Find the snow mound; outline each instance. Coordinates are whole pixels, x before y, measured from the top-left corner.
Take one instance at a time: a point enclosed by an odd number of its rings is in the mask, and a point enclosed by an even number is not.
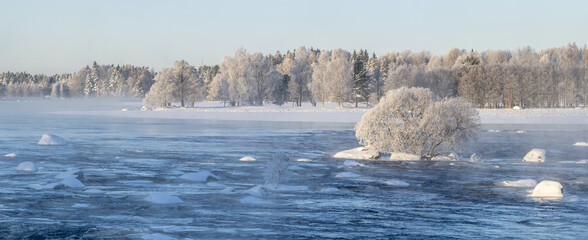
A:
[[[372,150],[367,149],[369,148],[363,147],[359,147],[357,148],[356,148],[339,152],[332,156],[334,157],[332,158],[354,159],[359,160],[370,160],[379,159],[380,157],[380,153],[376,151]]]
[[[67,144],[67,141],[64,139],[56,135],[50,134],[43,134],[42,138],[39,140],[37,144],[40,145],[63,145]]]
[[[59,183],[66,187],[73,188],[81,188],[85,187],[85,185],[73,176],[70,176],[65,178],[60,182]]]
[[[403,181],[397,180],[388,180],[384,182],[387,186],[388,185],[400,187],[408,187],[409,185],[409,184]]]
[[[448,155],[439,155],[432,158],[431,160],[436,161],[456,161],[458,160],[458,156],[454,153],[452,153]]]
[[[121,108],[121,111],[126,112],[129,110],[127,108],[123,108],[122,110]]]
[[[522,107],[518,106],[515,106],[511,108],[514,110],[522,110]]]
[[[588,147],[588,142],[577,142],[572,145],[574,146],[583,146]]]
[[[9,154],[5,154],[4,157],[12,157],[10,158],[15,157],[17,156],[16,153],[7,153]]]
[[[181,203],[184,201],[179,198],[173,195],[161,193],[151,193],[143,200],[156,204],[176,204]]]
[[[256,159],[250,156],[245,156],[241,158],[240,157],[239,161],[256,161]]]
[[[528,162],[544,162],[545,160],[545,150],[543,149],[532,149],[531,151],[527,153],[523,159],[523,161]]]
[[[271,204],[271,202],[269,201],[258,198],[256,197],[248,196],[240,200],[241,203],[246,204]]]
[[[146,240],[177,240],[177,238],[176,238],[162,234],[158,233],[153,233],[155,234],[148,234],[141,236],[141,239]]]
[[[358,178],[362,176],[360,175],[355,173],[349,172],[342,172],[340,173],[339,173],[334,177],[339,178]]]
[[[420,156],[413,154],[398,152],[393,152],[392,154],[391,152],[390,160],[395,161],[418,161],[422,158]]]
[[[512,181],[504,181],[500,183],[496,184],[500,186],[511,187],[534,187],[538,184],[537,183],[535,180],[531,179],[520,179],[522,180]]]
[[[35,163],[28,161],[27,161],[19,164],[16,168],[16,170],[21,171],[29,172],[33,172],[37,171],[37,167]]]
[[[537,184],[533,190],[530,196],[532,197],[541,198],[562,198],[563,196],[563,188],[561,184],[559,182],[555,181],[548,180],[544,180]]]
[[[366,165],[353,160],[346,160],[344,163],[345,166],[353,166],[362,167],[366,167]]]
[[[197,182],[205,182],[207,181],[209,177],[211,177],[218,180],[220,178],[208,171],[204,170],[196,173],[188,173],[181,176],[179,177],[182,179]]]
[[[325,188],[321,189],[321,192],[324,193],[335,193],[341,191],[337,188],[331,187],[327,188]]]

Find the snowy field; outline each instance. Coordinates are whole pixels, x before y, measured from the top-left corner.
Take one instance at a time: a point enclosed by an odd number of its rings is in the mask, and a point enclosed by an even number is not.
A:
[[[281,106],[272,105],[260,106],[225,107],[219,102],[204,102],[196,104],[196,108],[180,108],[176,107],[164,109],[159,108],[143,110],[141,102],[126,102],[121,109],[114,109],[98,111],[90,109],[86,109],[82,111],[57,111],[62,114],[77,114],[124,117],[143,118],[174,119],[226,120],[265,121],[317,122],[357,123],[368,109],[363,104],[356,108],[351,104],[347,104],[342,108],[337,108],[337,103],[328,103],[323,107],[319,106],[315,107],[306,102],[302,107],[296,107],[289,104]],[[479,109],[481,124],[588,124],[588,109],[577,109],[560,109]]]
[[[473,236],[482,239],[581,239],[588,235],[588,177],[588,125],[586,109],[480,110],[483,124],[479,139],[464,153],[459,161],[420,161],[357,160],[332,158],[336,152],[359,147],[352,128],[365,109],[348,108],[338,109],[330,105],[325,109],[310,107],[253,107],[223,108],[217,104],[201,104],[195,109],[141,110],[142,104],[133,101],[97,103],[89,100],[69,101],[0,101],[0,239],[60,239],[76,237],[122,239],[378,239],[469,239]],[[277,189],[264,189],[263,171],[268,160],[278,150],[295,158],[287,177]],[[552,199],[531,197],[534,186],[544,180],[558,181],[563,188],[563,197]],[[531,149],[544,149],[544,162],[522,162]],[[477,161],[468,161],[472,152],[481,155]]]

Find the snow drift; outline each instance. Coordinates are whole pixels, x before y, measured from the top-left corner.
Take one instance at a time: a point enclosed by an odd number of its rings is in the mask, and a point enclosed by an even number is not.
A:
[[[37,144],[40,145],[63,145],[67,144],[67,141],[64,139],[56,135],[50,134],[43,134],[42,138],[39,140]]]
[[[196,173],[188,173],[181,176],[179,177],[182,179],[197,182],[206,182],[208,179],[209,178],[219,179],[219,177],[211,173],[210,171],[203,170]]]
[[[522,180],[510,181],[504,181],[497,184],[497,185],[501,186],[510,187],[534,187],[538,184],[537,183],[535,180],[531,179],[520,179]]]
[[[398,152],[393,152],[392,154],[391,152],[390,160],[395,161],[418,161],[422,158],[420,156],[413,154]]]
[[[531,151],[527,153],[523,159],[523,161],[528,162],[544,162],[545,160],[545,150],[543,149],[532,149]]]
[[[339,152],[332,156],[334,157],[332,158],[352,159],[361,160],[370,160],[379,159],[380,157],[380,153],[376,151],[368,149],[367,147],[360,147],[356,148]]]
[[[19,164],[16,168],[16,170],[20,171],[29,172],[33,172],[37,171],[37,167],[35,163],[33,162],[27,161]]]
[[[555,181],[548,180],[544,180],[537,184],[533,190],[530,196],[532,197],[539,198],[562,198],[563,196],[563,188],[561,184],[559,182]]]

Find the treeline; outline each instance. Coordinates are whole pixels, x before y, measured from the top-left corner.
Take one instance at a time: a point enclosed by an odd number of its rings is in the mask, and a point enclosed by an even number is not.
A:
[[[66,74],[47,76],[42,74],[32,75],[24,72],[18,73],[6,72],[0,74],[0,96],[7,97],[47,97],[56,98],[102,96],[113,96],[144,97],[149,90],[154,81],[154,71],[146,67],[138,67],[130,65],[117,66],[111,65],[98,65],[95,61],[92,66],[87,66],[72,74]]]
[[[321,50],[301,47],[283,54],[278,51],[274,54],[249,53],[241,47],[231,56],[224,57],[219,65],[194,67],[185,61],[177,61],[171,68],[163,69],[157,73],[145,67],[102,65],[87,66],[76,73],[51,76],[31,75],[24,73],[4,73],[0,75],[0,95],[9,97],[30,96],[70,97],[93,96],[120,96],[145,97],[144,103],[154,106],[168,106],[175,102],[188,107],[199,101],[222,101],[229,105],[262,105],[266,102],[281,105],[290,102],[298,107],[305,101],[319,106],[325,102],[352,103],[357,107],[359,103],[374,104],[389,90],[403,87],[424,87],[441,97],[461,96],[478,107],[493,108],[509,108],[514,106],[533,107],[575,107],[588,105],[588,50],[586,46],[580,48],[573,43],[566,46],[536,51],[529,47],[512,50],[489,50],[481,52],[453,48],[443,55],[433,55],[428,51],[413,52],[409,51],[393,52],[378,56],[365,50],[349,52],[343,49]]]

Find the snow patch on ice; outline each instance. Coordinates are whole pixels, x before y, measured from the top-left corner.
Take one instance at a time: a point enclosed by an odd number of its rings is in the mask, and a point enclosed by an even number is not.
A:
[[[400,187],[408,187],[409,185],[408,183],[400,180],[396,180],[390,179],[392,180],[388,180],[384,182],[387,185],[395,186]]]
[[[105,193],[104,191],[99,189],[94,188],[90,188],[92,189],[89,189],[83,192],[85,193],[96,194],[100,194]]]
[[[143,200],[156,204],[176,204],[181,203],[184,201],[182,200],[176,196],[168,194],[162,193],[151,193]]]
[[[88,208],[91,206],[88,204],[81,204],[80,203],[72,205],[72,208]]]
[[[43,134],[42,138],[39,140],[37,144],[40,145],[63,145],[67,144],[67,141],[64,139],[56,135],[50,134]]]
[[[537,183],[535,180],[531,179],[520,179],[522,180],[510,181],[504,181],[497,184],[497,185],[501,186],[510,187],[534,187],[538,184]]]
[[[239,161],[256,161],[256,159],[250,156],[245,156],[241,158],[240,157]]]
[[[291,166],[290,167],[289,165],[288,170],[298,171],[296,170],[306,170],[303,168],[299,166],[293,165]]]
[[[305,158],[300,158],[295,161],[302,162],[311,162],[312,160]]]
[[[390,160],[393,161],[418,161],[422,158],[420,156],[413,154],[398,152],[393,152],[392,154],[391,152]]]
[[[544,180],[535,186],[530,196],[532,197],[539,198],[562,198],[563,196],[563,188],[561,184],[559,182],[555,181],[548,180]]]
[[[210,171],[203,170],[196,173],[188,173],[181,176],[179,177],[182,179],[197,182],[205,182],[210,178],[219,179],[219,177],[211,173]]]
[[[255,197],[251,196],[248,196],[244,198],[239,201],[243,204],[271,204],[272,202]]]
[[[351,149],[339,152],[333,155],[333,158],[354,159],[359,160],[370,160],[379,159],[381,154],[377,151],[371,150],[366,147],[359,147],[357,148]]]
[[[5,154],[4,157],[8,157],[12,158],[17,156],[16,153],[7,153],[9,154]]]
[[[344,163],[345,166],[353,166],[362,167],[366,167],[366,165],[353,160],[346,160]]]
[[[362,176],[360,175],[355,173],[349,172],[343,172],[336,174],[335,178],[358,178]]]
[[[27,161],[19,164],[16,168],[16,170],[20,171],[29,172],[33,172],[37,171],[38,168],[34,162]]]
[[[579,146],[588,147],[588,142],[577,142],[572,145],[574,146]]]
[[[528,162],[544,162],[545,160],[545,150],[543,149],[533,149],[527,153],[523,159],[523,161]]]
[[[322,188],[321,191],[323,193],[335,193],[341,191],[337,188],[331,187],[327,188]]]
[[[178,239],[167,235],[166,235],[158,233],[153,233],[155,234],[148,234],[141,236],[141,239],[146,240],[176,240]]]
[[[226,185],[221,183],[215,182],[208,182],[207,185],[209,187],[224,187],[222,188],[226,187]]]

